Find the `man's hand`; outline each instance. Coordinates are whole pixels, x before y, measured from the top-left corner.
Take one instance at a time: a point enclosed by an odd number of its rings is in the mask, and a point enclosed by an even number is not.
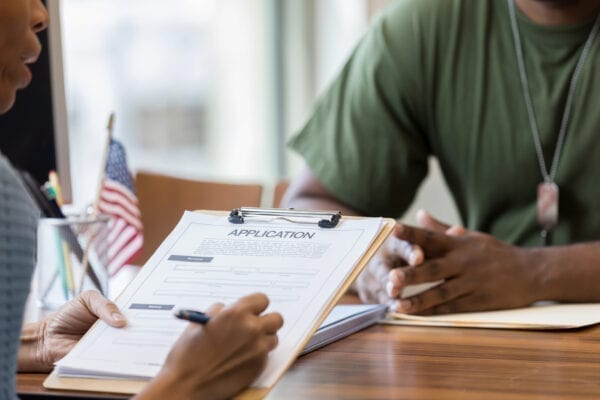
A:
[[[415,296],[399,301],[396,306],[397,311],[406,313],[435,314],[514,308],[528,305],[537,300],[539,295],[537,271],[529,261],[529,251],[499,241],[491,236],[457,227],[451,228],[444,233],[438,232],[444,224],[440,224],[438,231],[422,229],[399,224],[395,231],[395,237],[421,247],[424,253],[425,261],[417,267],[412,266],[395,269],[389,273],[389,277],[396,292],[402,290],[405,286],[442,280],[442,284]]]
[[[396,237],[390,236],[382,246],[374,257],[370,260],[365,269],[356,280],[354,288],[358,293],[361,300],[366,303],[370,303],[391,304],[402,288],[395,287],[389,276],[393,269],[405,266],[416,266],[423,262],[424,258],[421,248],[406,241],[400,240]]]
[[[462,226],[458,225],[451,226],[440,221],[432,217],[429,213],[424,210],[418,210],[416,216],[417,222],[421,228],[453,236],[465,235],[466,231]],[[415,294],[422,292],[431,287],[437,285],[437,281],[429,282],[419,286],[414,286],[412,291],[409,292],[404,290],[409,285],[406,285],[398,279],[398,273],[391,269],[388,277],[389,280],[386,287],[388,296],[392,298],[397,298],[402,295],[404,297],[410,296],[411,292]],[[392,309],[396,309],[398,305],[397,301],[391,303]],[[414,247],[420,250],[422,255],[423,251],[420,246],[414,244]],[[413,266],[421,265],[424,260],[424,256],[422,256],[422,261]]]
[[[125,318],[114,303],[104,297],[96,291],[86,291],[67,303],[57,311],[40,322],[26,325],[23,330],[22,343],[19,354],[19,371],[47,371],[51,370],[55,362],[65,356],[78,341],[99,318],[113,327],[123,327],[127,324]]]
[[[397,268],[409,266],[415,267],[423,263],[425,258],[422,248],[418,245],[391,236],[382,246],[378,252],[371,260],[365,269],[357,279],[354,287],[363,302],[370,303],[393,304],[395,299],[400,296],[405,285],[398,283],[392,271]],[[442,223],[433,218],[430,214],[423,210],[419,210],[415,216],[420,227],[442,233],[454,235],[460,235],[464,233],[464,228],[457,226],[450,226]]]

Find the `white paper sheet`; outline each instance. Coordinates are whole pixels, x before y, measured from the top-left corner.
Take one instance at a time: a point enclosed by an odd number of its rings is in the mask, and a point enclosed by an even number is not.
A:
[[[314,225],[300,225],[284,221],[254,222],[237,225],[230,224],[226,217],[200,213],[186,212],[177,226],[117,301],[129,321],[126,329],[114,329],[101,322],[95,325],[92,329],[69,354],[57,363],[60,376],[116,377],[149,379],[157,374],[171,347],[188,323],[173,318],[173,311],[179,308],[206,309],[215,302],[231,303],[245,295],[257,292],[267,293],[271,301],[268,311],[279,311],[286,321],[279,333],[279,345],[270,355],[267,368],[252,386],[259,387],[271,387],[288,365],[291,357],[316,324],[328,304],[373,241],[382,226],[382,219],[343,220],[336,229],[322,229]]]

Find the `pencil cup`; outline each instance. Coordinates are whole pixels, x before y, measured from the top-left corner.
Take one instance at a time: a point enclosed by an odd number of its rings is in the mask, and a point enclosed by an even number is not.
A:
[[[105,295],[108,293],[108,275],[106,271],[108,242],[108,217],[104,216],[90,218],[72,218],[66,219],[44,218],[39,220],[37,234],[37,251],[35,289],[38,306],[44,309],[56,309],[83,291],[90,289],[98,290]]]

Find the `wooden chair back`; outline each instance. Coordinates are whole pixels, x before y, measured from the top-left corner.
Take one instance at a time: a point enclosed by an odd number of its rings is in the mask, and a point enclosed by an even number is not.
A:
[[[144,264],[175,226],[185,210],[228,210],[242,206],[259,207],[263,189],[261,185],[255,184],[236,184],[190,180],[166,175],[141,171],[136,174],[136,186],[144,232],[144,245],[140,256],[135,264]]]

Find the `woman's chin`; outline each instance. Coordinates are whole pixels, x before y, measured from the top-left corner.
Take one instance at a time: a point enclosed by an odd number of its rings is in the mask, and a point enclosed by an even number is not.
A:
[[[14,104],[16,96],[16,92],[14,91],[11,91],[7,92],[3,92],[5,93],[0,92],[0,115],[5,113],[9,111],[12,107]]]

